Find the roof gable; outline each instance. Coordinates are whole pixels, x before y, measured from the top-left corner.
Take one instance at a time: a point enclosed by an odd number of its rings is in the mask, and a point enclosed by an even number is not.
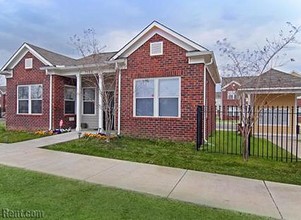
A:
[[[75,65],[77,64],[77,60],[57,53],[41,48],[31,44],[25,43],[22,44],[22,45],[13,55],[2,68],[1,71],[13,69],[20,60],[24,57],[27,52],[29,52],[46,66],[54,66],[63,65],[70,66]]]
[[[1,71],[13,69],[20,61],[25,55],[28,51],[29,52],[38,59],[44,64],[48,66],[53,66],[53,64],[51,63],[35,50],[26,43],[24,43],[13,55],[1,69]]]
[[[127,44],[116,53],[111,59],[112,60],[118,59],[118,58],[122,57],[127,57],[131,54],[148,40],[153,36],[157,34],[163,37],[181,47],[187,51],[209,51],[206,48],[192,41],[180,34],[159,23],[156,21],[154,21],[143,30]]]

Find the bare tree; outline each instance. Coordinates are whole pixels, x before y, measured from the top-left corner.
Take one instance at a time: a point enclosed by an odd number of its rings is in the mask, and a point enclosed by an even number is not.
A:
[[[271,68],[282,66],[295,59],[291,58],[287,59],[285,51],[291,44],[297,43],[296,36],[300,31],[300,27],[296,27],[287,21],[288,31],[280,31],[277,37],[272,40],[266,39],[265,43],[262,47],[258,47],[253,50],[248,49],[244,51],[238,51],[226,38],[217,42],[218,47],[221,54],[228,63],[222,68],[224,75],[236,76],[259,76]],[[246,97],[245,93],[241,93],[239,96],[239,104],[241,107],[241,128],[243,156],[244,160],[248,160],[249,155],[249,151],[248,147],[249,143],[249,137],[255,122],[258,118],[258,114],[254,114],[253,108],[258,100],[256,100],[257,96],[253,94],[252,97]],[[268,101],[268,94],[261,102],[260,106]],[[252,82],[256,88],[256,77],[252,81]]]
[[[114,103],[114,92],[116,80],[115,73],[103,73],[104,67],[109,65],[114,66],[114,64],[107,64],[104,55],[103,50],[106,46],[101,46],[99,42],[96,38],[96,34],[94,29],[88,29],[83,32],[83,36],[75,35],[70,38],[71,42],[79,53],[82,58],[79,61],[80,65],[82,65],[82,71],[86,73],[86,76],[82,78],[84,84],[89,85],[92,87],[101,88],[103,89],[99,91],[102,102],[98,99],[99,110],[103,112],[105,120],[105,131],[102,125],[102,129],[98,128],[98,132],[105,134],[109,136],[114,128],[114,121],[116,110]],[[83,94],[83,99],[90,100],[89,94]]]

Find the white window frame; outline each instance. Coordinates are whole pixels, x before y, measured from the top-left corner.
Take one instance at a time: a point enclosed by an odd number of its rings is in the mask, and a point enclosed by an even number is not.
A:
[[[231,90],[232,91],[227,91],[227,99],[230,100],[237,100],[237,91]]]
[[[133,88],[133,117],[142,118],[181,118],[181,77],[158,77],[154,78],[144,78],[134,79]],[[178,99],[178,116],[159,116],[159,80],[161,79],[178,79],[179,83],[179,85],[178,92],[179,90]],[[154,80],[154,93],[153,110],[154,108],[153,116],[136,116],[136,92],[135,90],[137,81],[142,81],[145,80]],[[160,97],[163,98],[169,98],[167,97]],[[175,97],[169,97],[172,98],[177,98]]]
[[[17,115],[42,115],[43,113],[43,85],[41,84],[31,84],[27,85],[18,85],[17,88]],[[19,89],[21,87],[28,87],[28,99],[20,99],[21,100],[28,100],[28,113],[19,113]],[[41,99],[32,99],[31,96],[31,87],[33,86],[41,86],[42,88],[42,92]],[[41,113],[32,113],[32,101],[35,100],[41,100]]]
[[[64,85],[64,111],[64,115],[75,115],[76,113],[76,86],[68,85]],[[74,113],[66,113],[66,107],[65,103],[66,104],[65,102],[68,101],[72,101],[74,100],[66,99],[65,96],[65,88],[67,87],[75,89],[75,98],[74,102],[75,104]]]
[[[240,108],[237,106],[227,106],[227,115],[230,117],[238,117],[240,113]]]
[[[163,41],[157,41],[159,42],[154,42],[150,43],[150,56],[156,56],[163,55]],[[152,47],[157,44],[160,44],[161,51],[158,53],[152,53]]]
[[[34,68],[33,67],[33,58],[26,58],[24,62],[24,66],[26,70]]]
[[[96,100],[97,98],[96,94],[97,95],[96,91],[97,91],[96,87],[83,87],[82,90],[82,115],[89,116],[95,116],[96,114],[96,108],[97,104]],[[85,101],[84,98],[84,89],[94,89],[95,93],[94,104],[94,114],[85,114],[84,111],[84,102],[93,102],[91,101]]]

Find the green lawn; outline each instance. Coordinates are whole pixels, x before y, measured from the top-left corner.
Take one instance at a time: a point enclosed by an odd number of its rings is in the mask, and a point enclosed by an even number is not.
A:
[[[24,141],[38,138],[42,137],[42,135],[38,135],[33,133],[34,132],[18,131],[10,131],[6,130],[5,125],[4,123],[0,122],[0,143],[12,143]]]
[[[237,132],[231,131],[216,131],[212,136],[208,138],[208,142],[204,148],[206,151],[213,152],[231,154],[238,154],[242,153],[241,142],[242,144],[242,139],[240,135],[237,135]],[[264,138],[256,137],[251,136],[250,143],[250,152],[251,156],[270,158],[277,160],[284,161],[296,161],[297,157],[284,149],[274,144],[270,141]],[[285,145],[285,141],[283,144]]]
[[[140,219],[226,219],[266,219],[261,217],[242,213],[200,206],[168,199],[112,188],[105,187],[98,185],[53,176],[4,166],[0,166],[0,174],[1,178],[0,189],[0,199],[1,209],[18,210],[38,210],[43,212],[43,219]]]
[[[301,163],[286,163],[252,156],[248,162],[244,162],[241,156],[215,153],[211,153],[204,151],[196,151],[194,143],[184,143],[158,140],[138,139],[126,137],[118,138],[108,143],[104,141],[90,138],[85,138],[46,147],[49,149],[76,153],[125,160],[168,166],[214,173],[224,174],[271,181],[295,184],[301,185]]]

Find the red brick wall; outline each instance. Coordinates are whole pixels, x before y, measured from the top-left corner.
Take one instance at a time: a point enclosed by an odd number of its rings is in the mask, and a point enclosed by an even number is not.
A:
[[[239,118],[237,117],[230,116],[229,117],[227,108],[233,106],[239,106],[239,99],[233,100],[229,100],[227,97],[227,92],[230,91],[237,91],[237,90],[239,87],[239,85],[235,83],[231,83],[231,84],[222,90],[222,109],[222,119],[225,120],[235,120]]]
[[[156,34],[127,58],[127,70],[122,70],[121,109],[121,133],[125,135],[154,138],[163,138],[179,140],[186,140],[190,141],[195,140],[196,134],[196,111],[197,105],[203,105],[203,64],[197,64],[189,65],[185,50],[162,37]],[[134,79],[142,78],[161,77],[170,77],[173,76],[181,76],[181,118],[163,118],[147,117],[141,118],[137,117],[133,117],[133,85]],[[150,42],[163,41],[163,55],[159,56],[150,56]]]
[[[207,130],[206,134],[208,139],[208,135],[212,133],[215,129],[216,123],[216,118],[215,99],[215,84],[213,80],[208,71],[207,70],[206,81],[206,102],[207,112],[206,116]]]
[[[64,91],[64,86],[67,85],[71,85],[76,86],[76,79],[69,78],[55,75],[53,75],[53,100],[52,104],[53,108],[53,129],[55,129],[59,128],[59,124],[60,120],[63,120],[63,128],[70,128],[68,127],[75,128],[76,126],[76,115],[74,114],[69,114],[65,115]],[[69,118],[74,118],[74,121],[70,121]]]
[[[13,78],[7,79],[7,107],[6,111],[7,115],[6,124],[8,129],[17,130],[31,130],[48,129],[49,117],[49,76],[45,76],[45,71],[40,70],[40,66],[41,67],[45,65],[37,59],[30,53],[28,52],[20,61],[13,70]],[[17,114],[17,85],[28,85],[30,84],[42,84],[43,87],[42,115]],[[25,62],[25,58],[33,58],[33,69],[25,70],[24,64]]]

